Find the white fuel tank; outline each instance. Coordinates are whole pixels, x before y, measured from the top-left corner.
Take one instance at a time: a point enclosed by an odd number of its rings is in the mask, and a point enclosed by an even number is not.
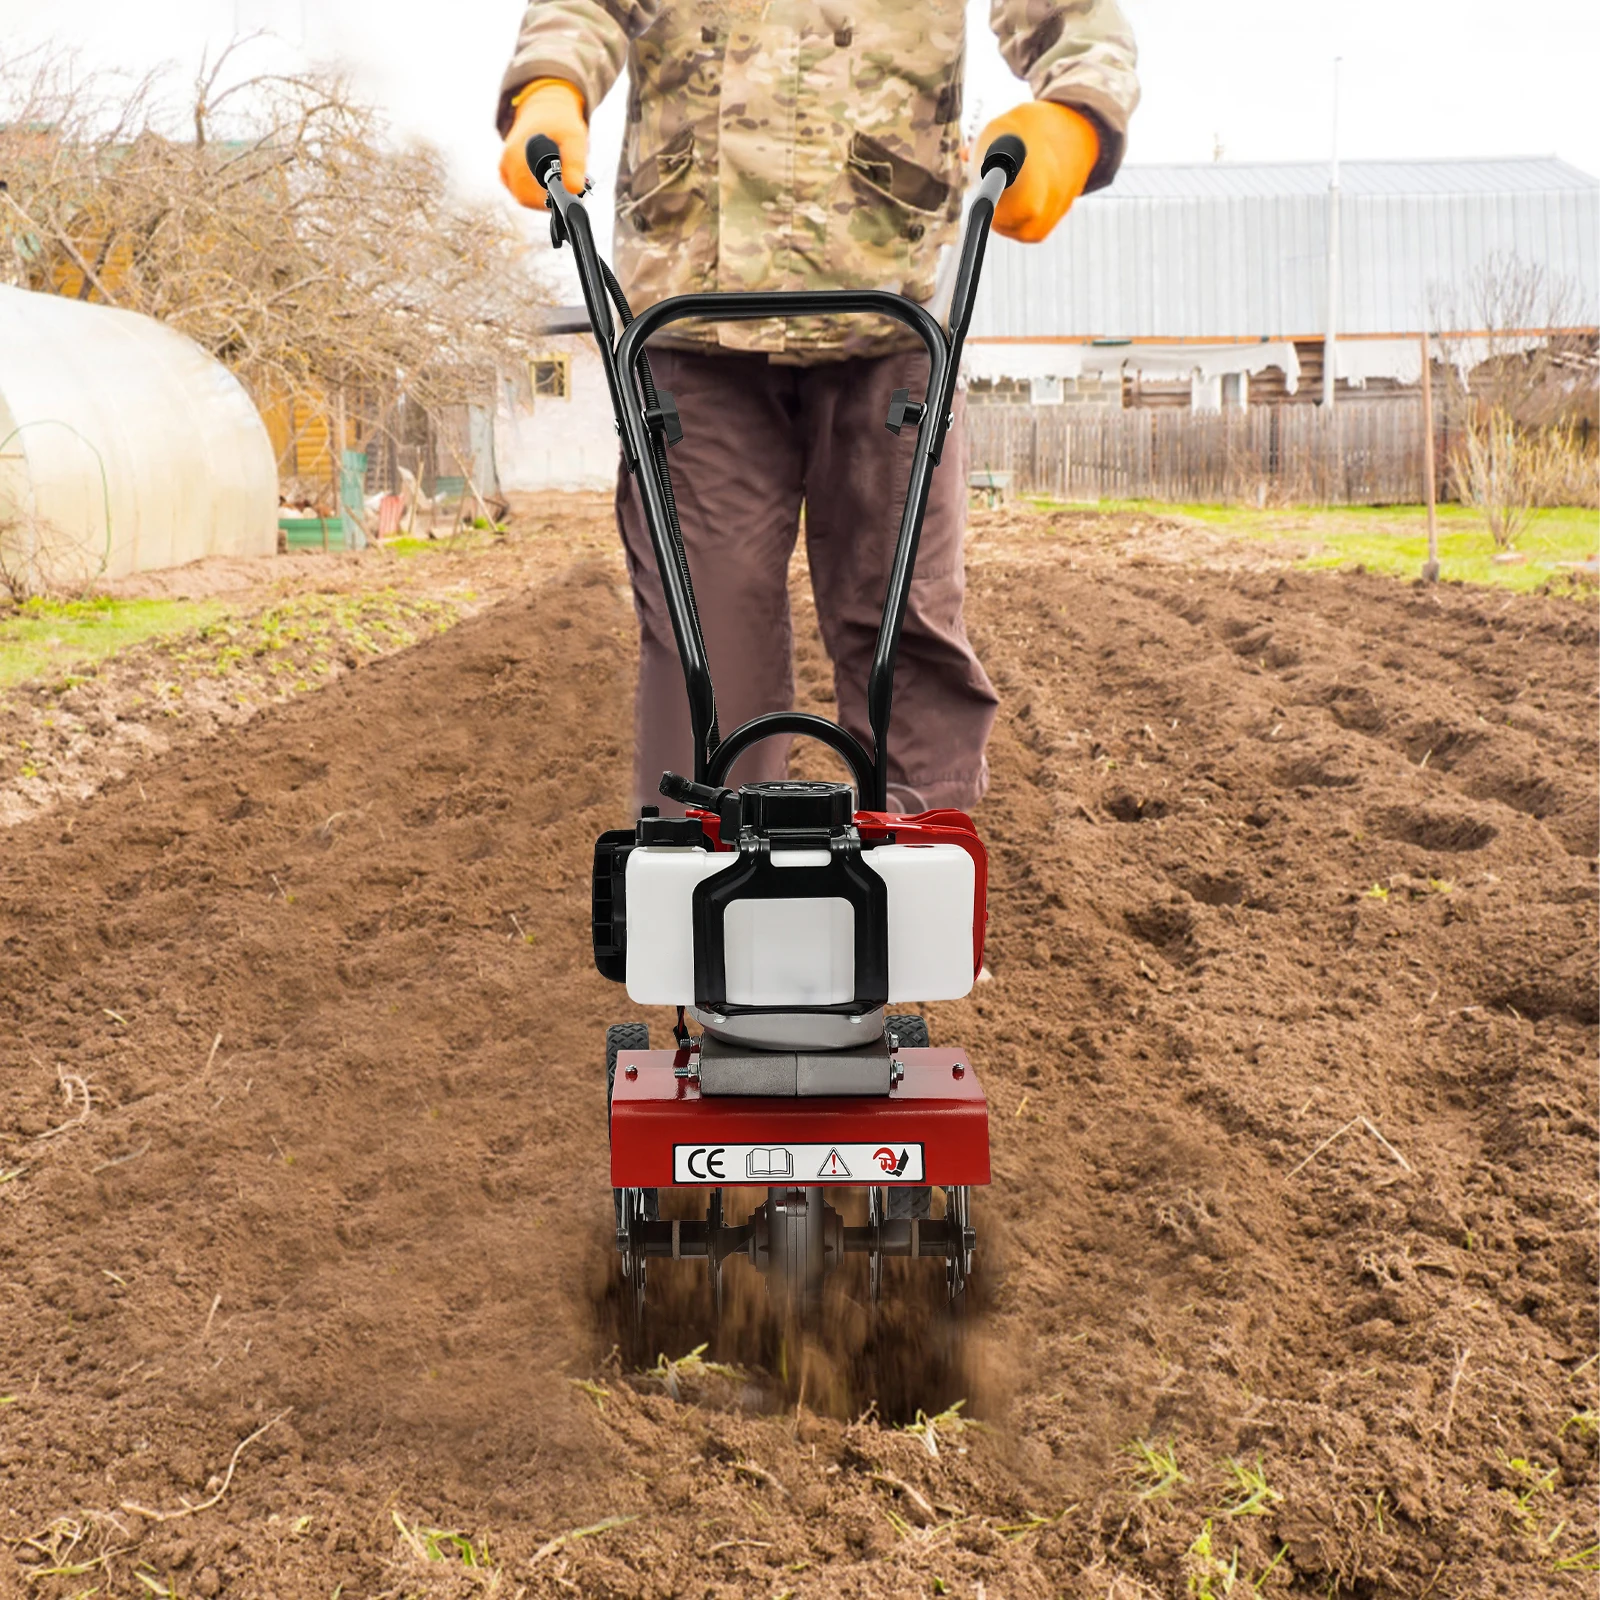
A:
[[[627,857],[625,883],[626,923],[626,988],[629,998],[640,1004],[687,1005],[694,1000],[694,953],[692,923],[692,895],[697,884],[736,863],[739,857],[731,853],[712,853],[700,847],[642,846],[634,848]]]
[[[890,1003],[961,998],[972,989],[975,874],[971,856],[956,844],[886,844],[863,852],[862,860],[884,879],[887,891]],[[724,925],[727,997],[731,1004],[798,1007],[840,1003],[853,998],[854,910],[846,900],[820,897],[790,900],[737,899],[726,908]],[[694,1001],[693,892],[699,882],[733,866],[738,857],[697,848],[642,846],[629,853],[626,869],[626,988],[631,999],[640,1004],[687,1005]],[[795,865],[816,865],[812,852],[793,852]],[[778,852],[774,864],[787,864]]]
[[[973,936],[975,873],[973,859],[962,847],[947,843],[881,845],[863,853],[863,861],[886,880],[889,923],[889,1002],[918,1002],[962,998],[971,990],[974,981]]]

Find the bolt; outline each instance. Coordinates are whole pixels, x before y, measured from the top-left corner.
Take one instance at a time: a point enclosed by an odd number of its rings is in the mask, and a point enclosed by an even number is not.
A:
[[[638,1078],[638,1069],[635,1065],[630,1065],[625,1068],[625,1077],[631,1080]]]
[[[965,1066],[959,1062],[952,1065],[952,1074],[954,1078],[959,1079],[963,1078],[965,1074]]]

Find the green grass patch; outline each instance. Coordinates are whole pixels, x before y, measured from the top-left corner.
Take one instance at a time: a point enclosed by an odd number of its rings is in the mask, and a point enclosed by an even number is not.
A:
[[[413,558],[420,555],[470,551],[488,548],[491,544],[494,530],[480,521],[463,525],[456,531],[445,530],[430,538],[425,536],[405,535],[383,540],[379,547],[383,553],[402,558]]]
[[[1177,505],[1140,501],[1106,502],[1093,509],[1185,516],[1221,534],[1245,540],[1282,543],[1293,565],[1308,569],[1339,569],[1361,565],[1371,571],[1415,579],[1427,557],[1427,515],[1423,506],[1263,508],[1207,505]],[[1440,579],[1530,592],[1549,583],[1566,586],[1570,569],[1561,564],[1588,561],[1600,554],[1600,512],[1576,506],[1535,511],[1516,545],[1527,561],[1519,565],[1496,564],[1494,542],[1480,513],[1454,504],[1437,508]]]
[[[115,599],[103,596],[77,600],[31,599],[16,608],[0,609],[0,690],[28,680],[58,678],[150,638],[178,635],[213,623],[228,610],[221,602],[160,599]]]
[[[168,704],[183,697],[185,683],[198,677],[240,678],[242,687],[305,690],[333,675],[340,658],[382,656],[411,644],[429,633],[443,631],[460,617],[458,603],[410,596],[386,590],[354,594],[304,594],[249,614],[218,601],[118,600],[102,597],[73,601],[33,600],[0,614],[0,690],[27,681],[45,682],[60,692],[80,680],[77,674],[129,647],[155,640],[162,649],[161,662],[150,669],[158,679],[146,691]]]
[[[1170,1439],[1160,1443],[1137,1439],[1123,1452],[1135,1462],[1131,1470],[1140,1499],[1165,1498],[1187,1479],[1177,1464],[1175,1442]]]

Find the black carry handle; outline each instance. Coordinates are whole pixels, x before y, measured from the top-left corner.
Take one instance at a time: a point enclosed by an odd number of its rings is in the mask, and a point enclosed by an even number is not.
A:
[[[524,148],[527,161],[554,214],[553,243],[571,242],[630,472],[636,474],[684,674],[695,744],[695,782],[717,788],[737,753],[773,734],[804,733],[823,738],[850,763],[865,809],[884,810],[887,802],[888,742],[895,665],[932,477],[951,425],[961,353],[974,308],[976,286],[995,206],[1024,163],[1026,151],[1021,139],[1003,134],[984,153],[977,192],[967,213],[949,316],[944,328],[917,301],[880,289],[692,293],[659,301],[634,318],[623,307],[620,288],[600,259],[582,199],[551,178],[559,172],[559,147],[546,135],[534,135]],[[919,336],[931,359],[928,386],[916,433],[913,461],[867,688],[868,718],[875,745],[869,766],[863,746],[835,723],[836,738],[795,712],[758,717],[721,739],[709,669],[677,523],[663,446],[657,450],[648,410],[654,398],[643,347],[650,334],[670,322],[688,319],[741,321],[843,313],[874,313],[897,320]],[[627,326],[615,343],[607,298],[608,287]],[[732,746],[727,761],[715,760],[724,742]]]

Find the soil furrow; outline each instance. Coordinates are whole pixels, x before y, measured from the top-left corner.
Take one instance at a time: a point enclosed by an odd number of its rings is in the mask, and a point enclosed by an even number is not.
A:
[[[416,1561],[393,1518],[484,1540],[510,1594],[885,1596],[985,1590],[993,1596],[1220,1594],[1227,1562],[1265,1594],[1579,1594],[1594,1486],[1595,821],[1593,617],[1564,602],[1413,592],[1367,576],[1117,567],[1054,531],[1054,543],[984,537],[969,604],[973,635],[1005,699],[978,821],[993,854],[989,976],[964,1003],[928,1007],[934,1040],[967,1044],[990,1096],[996,1182],[979,1200],[980,1274],[965,1342],[949,1336],[931,1279],[895,1274],[895,1305],[874,1321],[848,1280],[824,1338],[785,1350],[747,1271],[711,1351],[739,1375],[649,1366],[714,1336],[694,1263],[663,1263],[649,1348],[625,1340],[611,1254],[601,1036],[607,1022],[647,1017],[592,971],[586,919],[591,840],[624,819],[633,648],[617,559],[596,556],[420,645],[143,766],[89,800],[8,830],[0,877],[0,1517],[0,1591],[145,1593],[134,1566],[181,1595],[487,1593],[480,1568]],[[267,1423],[216,1506],[163,1523],[138,1512],[207,1498],[236,1444]],[[797,677],[810,704],[827,704],[827,666],[803,604]],[[1504,721],[1512,683],[1544,685],[1527,721]],[[900,1426],[964,1399],[931,1437]],[[551,1540],[617,1516],[636,1520],[546,1549]]]

